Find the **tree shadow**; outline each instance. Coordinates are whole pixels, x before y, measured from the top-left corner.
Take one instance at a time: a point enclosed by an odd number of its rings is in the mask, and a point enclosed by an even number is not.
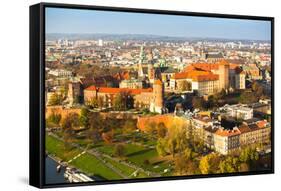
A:
[[[146,150],[142,150],[128,154],[129,155],[125,155],[128,157],[136,156],[137,155],[146,153],[152,150],[153,149],[148,149]]]

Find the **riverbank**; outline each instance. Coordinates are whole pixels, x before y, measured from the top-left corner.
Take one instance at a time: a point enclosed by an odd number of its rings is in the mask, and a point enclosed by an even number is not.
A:
[[[106,166],[94,156],[87,153],[85,153],[78,158],[69,163],[69,165],[74,167],[80,170],[85,173],[89,176],[91,177],[95,176],[100,178],[101,179],[113,180],[122,179],[122,177],[116,173],[114,172]],[[51,155],[57,160],[68,161],[72,159],[79,154],[83,152],[83,150],[74,147],[69,145],[65,145],[62,141],[52,136],[48,135],[46,137],[46,149],[50,155]]]

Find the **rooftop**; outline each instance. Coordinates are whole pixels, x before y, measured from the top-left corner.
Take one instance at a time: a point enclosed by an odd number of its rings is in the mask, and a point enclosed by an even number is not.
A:
[[[101,87],[91,86],[87,88],[84,90],[89,91],[98,91],[100,93],[106,93],[115,94],[123,92],[126,92],[131,94],[134,95],[140,94],[144,92],[152,92],[153,89],[152,88],[142,89],[137,89],[121,88],[117,88],[105,87]]]

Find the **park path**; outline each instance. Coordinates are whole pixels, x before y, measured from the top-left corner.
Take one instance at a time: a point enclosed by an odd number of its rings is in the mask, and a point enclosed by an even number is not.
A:
[[[128,179],[129,177],[125,175],[118,169],[112,165],[106,162],[105,162],[103,158],[107,158],[114,161],[118,163],[120,163],[135,170],[135,171],[139,171],[144,173],[149,177],[161,177],[161,174],[152,172],[144,169],[132,163],[129,163],[124,161],[120,161],[120,160],[110,156],[97,150],[98,149],[93,148],[89,150],[86,149],[76,143],[69,143],[73,146],[82,150],[84,150],[89,154],[93,155],[103,164],[116,173],[123,178],[124,178]],[[62,141],[63,141],[63,139],[55,134],[53,133],[51,133],[49,134]]]
[[[99,162],[100,162],[108,168],[117,174],[121,177],[125,179],[128,179],[128,176],[124,175],[120,170],[116,168],[112,165],[108,163],[107,163],[102,159],[100,154],[98,153],[92,152],[88,150],[86,149],[88,148],[84,148],[79,145],[75,143],[69,143],[73,146],[81,150],[82,150],[82,152],[71,159],[66,163],[69,163],[86,153],[91,154],[89,155],[94,155]],[[52,133],[49,133],[49,135],[50,135],[61,141],[63,141],[63,139],[56,135]]]

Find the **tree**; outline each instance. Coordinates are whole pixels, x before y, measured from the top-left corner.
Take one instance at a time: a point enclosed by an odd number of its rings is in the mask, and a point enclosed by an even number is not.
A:
[[[98,99],[95,97],[93,97],[93,99],[92,97],[88,103],[88,105],[89,105],[93,108],[97,108],[99,106]]]
[[[113,130],[105,133],[102,133],[102,139],[103,139],[105,143],[110,144],[111,144],[114,136],[114,131]]]
[[[127,119],[124,124],[123,128],[123,132],[125,133],[129,133],[134,131],[136,128],[136,121],[131,119]]]
[[[259,83],[255,81],[254,83],[253,81],[252,88],[253,92],[255,92],[258,98],[259,96],[259,98],[262,97],[264,94],[264,88]]]
[[[65,147],[68,148],[68,143],[71,142],[75,135],[75,131],[74,129],[75,127],[79,127],[79,115],[76,113],[69,113],[64,119],[62,122],[63,140],[64,138]]]
[[[152,121],[152,122],[147,123],[144,128],[144,131],[147,133],[151,135],[154,134],[155,130],[156,132],[156,126],[157,126],[156,122]]]
[[[191,91],[192,85],[191,83],[185,80],[186,81],[179,82],[178,85],[178,89],[183,92],[186,91]]]
[[[79,127],[80,125],[79,119],[79,115],[76,113],[69,113],[69,115],[68,113],[62,122],[62,128],[65,129],[74,129],[75,127]]]
[[[162,122],[160,123],[159,123],[157,127],[157,131],[158,137],[163,138],[166,136],[167,130],[167,129],[164,123]]]
[[[48,102],[48,105],[54,106],[55,105],[60,105],[62,103],[63,99],[62,95],[57,93],[53,93],[50,98]]]
[[[222,173],[232,173],[237,172],[240,165],[239,163],[239,159],[237,157],[229,156],[224,160],[222,160],[219,164],[219,172]]]
[[[193,108],[196,109],[204,109],[204,99],[200,97],[193,97],[192,102]]]
[[[124,107],[126,107],[122,104],[124,104],[123,101],[122,96],[120,93],[116,95],[114,99],[113,105],[114,109],[118,111],[123,110]]]
[[[99,109],[100,108],[103,108],[105,105],[103,97],[99,97],[97,100]]]
[[[125,148],[123,144],[117,144],[114,149],[114,155],[118,157],[123,157],[125,153]]]
[[[183,156],[178,156],[177,158],[176,156],[175,163],[175,172],[179,175],[191,175],[196,174],[196,172],[198,168],[196,162],[192,160],[188,159]]]
[[[168,145],[167,144],[170,155],[171,153],[173,157],[174,158],[176,150],[176,140],[174,139],[169,139],[167,143]]]
[[[122,110],[132,109],[134,106],[134,100],[130,92],[128,91],[122,91],[116,95],[114,99],[113,106],[117,111]]]
[[[156,149],[158,154],[161,156],[163,156],[167,155],[166,148],[166,141],[168,140],[161,138],[160,137],[157,141]]]
[[[247,147],[243,149],[242,149],[241,153],[240,151],[239,160],[243,163],[247,163],[248,165],[251,161],[255,161],[259,159],[258,151],[257,153],[255,148]]]
[[[210,170],[209,158],[207,154],[206,156],[203,156],[200,161],[199,166],[199,168],[202,174],[209,174]]]
[[[89,126],[89,115],[88,117],[89,113],[88,109],[84,108],[83,109],[82,107],[80,116],[79,118],[80,124],[86,128],[90,127]]]
[[[258,101],[258,97],[257,96],[254,92],[250,91],[247,91],[247,90],[243,92],[240,97],[240,102],[244,104],[246,104],[253,103]]]
[[[57,113],[53,111],[52,112],[49,116],[47,120],[49,122],[56,125],[60,125],[59,124],[61,120],[61,114]]]
[[[239,168],[239,172],[248,172],[250,169],[248,164],[246,163],[241,163]]]
[[[221,159],[218,154],[212,153],[213,154],[209,154],[202,157],[200,161],[199,168],[202,174],[209,174],[216,173],[219,169],[218,170],[218,165],[221,160]]]
[[[100,140],[102,131],[103,131],[103,126],[104,124],[102,119],[99,113],[89,113],[88,118],[89,124],[89,128],[87,132],[87,134],[88,138],[92,140],[94,142],[96,142]]]

